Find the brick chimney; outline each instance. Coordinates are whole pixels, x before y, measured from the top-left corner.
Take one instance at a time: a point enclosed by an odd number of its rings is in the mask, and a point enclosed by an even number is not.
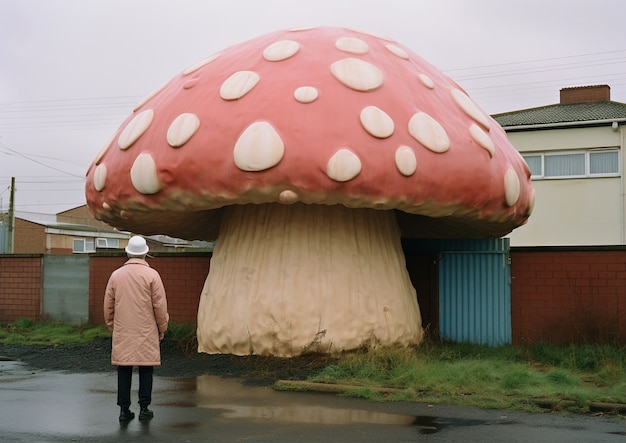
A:
[[[607,85],[592,85],[590,86],[586,86],[562,88],[560,91],[560,104],[564,105],[568,104],[587,103],[602,101],[610,101],[610,87]]]

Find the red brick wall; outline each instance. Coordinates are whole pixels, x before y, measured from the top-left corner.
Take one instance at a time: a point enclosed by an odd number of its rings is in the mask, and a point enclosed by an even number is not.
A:
[[[201,292],[209,269],[210,254],[187,256],[176,255],[166,256],[158,256],[154,258],[147,258],[150,265],[159,272],[163,281],[167,296],[170,320],[180,323],[196,323],[197,317],[197,310]],[[89,323],[103,324],[103,303],[104,293],[109,276],[114,270],[123,265],[127,258],[119,256],[92,256],[90,262],[90,276]]]
[[[512,302],[512,322],[513,344],[526,344],[541,341],[553,343],[592,343],[617,341],[626,342],[626,250],[528,250],[511,250]]]
[[[614,341],[626,342],[626,248],[600,249],[515,248],[511,251],[512,301],[512,331],[514,344],[525,344],[541,341],[553,343],[592,343]],[[41,319],[42,305],[42,255],[5,255],[0,257],[0,321],[12,321],[25,317],[35,321]],[[199,298],[209,268],[210,254],[182,255],[170,254],[147,260],[161,275],[167,292],[169,312],[173,321],[184,323],[195,323]],[[89,294],[89,322],[99,324],[103,322],[102,306],[105,287],[111,273],[125,262],[126,256],[94,255],[90,258]]]
[[[42,306],[42,255],[34,256],[9,255],[0,257],[0,321],[12,322],[21,318],[27,318],[33,321],[41,320]]]

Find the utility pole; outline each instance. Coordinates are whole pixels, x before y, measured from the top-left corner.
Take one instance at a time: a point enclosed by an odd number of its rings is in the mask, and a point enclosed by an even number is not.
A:
[[[7,253],[12,254],[14,250],[14,210],[15,188],[15,177],[12,177],[11,180],[10,197],[8,219],[8,248]]]

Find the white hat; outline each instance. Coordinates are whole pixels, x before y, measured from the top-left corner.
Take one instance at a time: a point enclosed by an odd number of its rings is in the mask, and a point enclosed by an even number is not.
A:
[[[144,238],[140,236],[134,236],[130,238],[130,239],[125,249],[126,253],[131,256],[142,256],[148,254],[149,248]]]

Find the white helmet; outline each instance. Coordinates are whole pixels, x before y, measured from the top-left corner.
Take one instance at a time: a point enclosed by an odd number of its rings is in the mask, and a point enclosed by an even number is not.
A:
[[[149,250],[149,248],[144,238],[140,236],[134,236],[130,238],[130,239],[125,249],[126,253],[130,256],[143,256],[147,254]]]

